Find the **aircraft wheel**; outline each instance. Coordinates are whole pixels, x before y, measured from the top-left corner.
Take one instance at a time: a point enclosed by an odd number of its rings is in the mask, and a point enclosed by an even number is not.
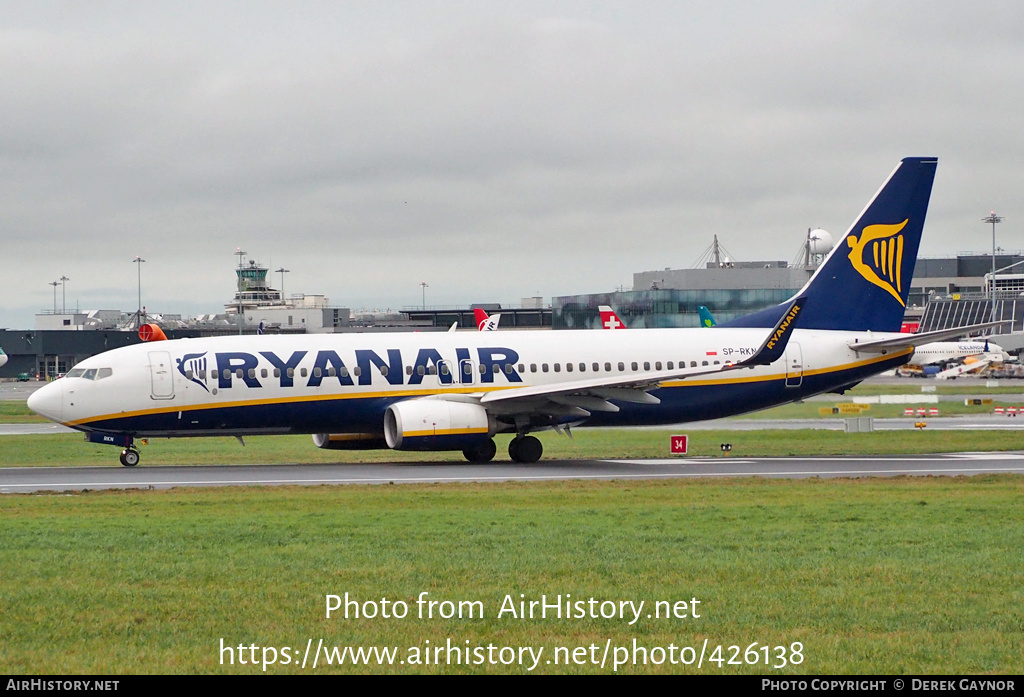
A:
[[[530,463],[537,462],[541,457],[543,453],[543,447],[541,442],[536,437],[530,436],[516,437],[509,443],[509,454],[512,460],[522,463]]]
[[[491,461],[495,455],[497,449],[493,440],[489,438],[486,442],[474,447],[464,449],[463,452],[465,458],[469,461],[475,463],[485,463]]]
[[[125,449],[121,454],[119,459],[122,465],[126,467],[134,467],[140,462],[140,456],[139,452],[133,449]]]

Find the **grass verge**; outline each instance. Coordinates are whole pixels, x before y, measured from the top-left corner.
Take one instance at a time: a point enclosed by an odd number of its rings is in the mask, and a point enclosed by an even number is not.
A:
[[[627,647],[622,673],[907,674],[1020,673],[1024,668],[1024,583],[1019,546],[1024,538],[1024,477],[981,476],[968,478],[516,483],[511,484],[187,490],[0,497],[0,599],[4,608],[0,671],[7,674],[259,673],[261,666],[239,665],[237,647],[275,647],[277,660],[266,673],[314,672],[297,667],[306,645],[394,647],[403,665],[326,665],[322,655],[316,673],[522,673],[523,664],[415,665],[408,662],[427,646],[544,648],[534,673],[611,673],[613,652],[604,668],[590,662],[591,646]],[[645,602],[643,614],[631,627],[626,619],[497,616],[507,596],[515,602],[547,599]],[[325,617],[325,595],[348,593],[353,600],[407,602],[410,615],[402,619]],[[478,602],[483,616],[419,618],[415,601],[423,591],[433,600]],[[799,647],[800,664],[777,668],[745,664],[745,650],[752,645]],[[707,639],[707,657],[721,644],[721,664],[673,665],[666,658],[670,646],[700,648]],[[647,618],[655,601],[690,601],[697,598],[700,618]],[[589,658],[580,664],[550,664],[560,647]],[[222,662],[221,646],[235,647],[234,664]],[[654,646],[667,652],[656,665]]]
[[[1024,449],[1021,431],[943,431],[913,430],[848,433],[807,429],[803,430],[689,431],[689,457],[722,457],[721,443],[732,443],[731,457],[778,456],[840,456],[852,454],[915,454],[968,451],[999,451]],[[419,453],[387,450],[369,451],[319,450],[308,436],[263,436],[246,438],[244,447],[235,438],[155,439],[140,446],[143,465],[330,463],[420,462],[465,461],[460,452]],[[674,433],[688,433],[685,427],[673,431],[657,429],[581,429],[574,431],[572,439],[549,432],[538,434],[544,443],[546,460],[579,459],[658,458],[669,457],[669,436]],[[80,434],[4,436],[0,444],[0,467],[27,466],[118,466],[119,448],[87,443]],[[508,460],[507,445],[511,435],[496,436],[498,450],[497,461]]]

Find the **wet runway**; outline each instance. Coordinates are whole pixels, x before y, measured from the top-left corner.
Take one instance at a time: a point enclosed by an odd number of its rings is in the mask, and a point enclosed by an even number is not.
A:
[[[88,489],[163,489],[175,487],[388,484],[572,480],[605,480],[756,477],[770,478],[932,476],[968,476],[992,473],[1024,473],[1024,451],[893,457],[795,458],[683,458],[675,459],[551,461],[531,464],[499,463],[484,465],[454,463],[298,465],[177,466],[4,468],[0,469],[0,493],[23,493],[39,491],[78,491]]]

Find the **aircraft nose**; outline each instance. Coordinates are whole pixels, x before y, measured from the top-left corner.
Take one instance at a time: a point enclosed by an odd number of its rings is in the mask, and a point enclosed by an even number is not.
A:
[[[61,378],[40,388],[28,397],[27,406],[33,411],[51,420],[58,422],[62,422],[63,390],[63,383],[65,379]]]

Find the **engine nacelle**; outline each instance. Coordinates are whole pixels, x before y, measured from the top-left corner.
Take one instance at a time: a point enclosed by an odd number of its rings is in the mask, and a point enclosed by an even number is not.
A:
[[[490,439],[496,431],[496,422],[486,409],[478,404],[432,399],[418,399],[395,403],[386,410],[384,420],[385,439],[388,447],[398,450],[416,450],[429,451],[462,450],[480,445]]]
[[[384,440],[379,434],[355,433],[344,433],[336,434],[321,433],[312,435],[313,442],[318,448],[325,449],[350,450],[384,449],[387,445]]]

